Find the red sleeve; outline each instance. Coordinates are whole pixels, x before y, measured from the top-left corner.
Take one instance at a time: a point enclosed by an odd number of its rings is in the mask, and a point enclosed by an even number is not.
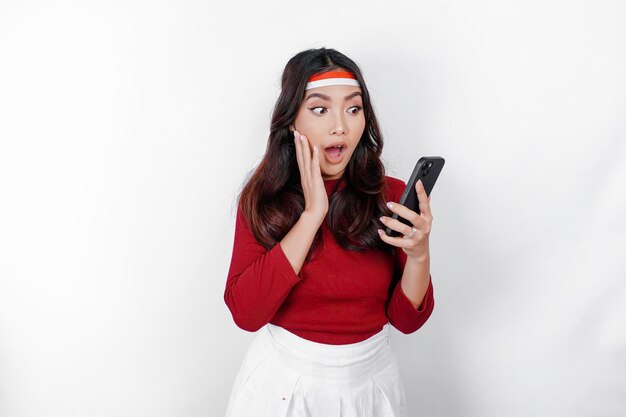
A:
[[[235,231],[232,254],[224,295],[224,299],[232,315],[235,322],[241,329],[249,331],[256,331],[269,322],[288,295],[293,286],[300,281],[301,276],[296,274],[279,243],[275,244],[270,250],[266,250],[254,237],[243,215],[239,203],[235,225]]]
[[[415,308],[402,289],[400,281],[403,273],[407,257],[406,253],[400,247],[394,247],[394,271],[391,285],[394,289],[387,305],[387,315],[391,324],[397,329],[403,333],[408,334],[415,332],[428,320],[434,308],[434,300],[433,291],[432,278],[430,275],[428,288],[421,305],[419,309]],[[403,180],[399,180],[402,185],[396,185],[397,188],[394,193],[394,202],[398,202],[406,185]]]

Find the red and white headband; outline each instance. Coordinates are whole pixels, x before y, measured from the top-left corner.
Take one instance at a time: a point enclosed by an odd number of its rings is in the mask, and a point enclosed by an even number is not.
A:
[[[356,78],[352,73],[345,71],[329,71],[327,72],[321,73],[313,75],[310,77],[305,87],[305,91],[313,88],[326,86],[339,85],[343,85],[360,86],[360,84]]]

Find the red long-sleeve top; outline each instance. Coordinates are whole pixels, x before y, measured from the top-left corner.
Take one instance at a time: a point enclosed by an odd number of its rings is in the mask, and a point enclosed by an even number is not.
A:
[[[280,326],[301,337],[316,342],[336,345],[354,343],[364,340],[379,332],[387,321],[404,334],[414,333],[427,321],[434,308],[432,277],[421,305],[417,310],[403,291],[400,282],[407,256],[401,248],[394,247],[394,256],[379,250],[370,250],[360,253],[344,249],[337,244],[324,222],[321,227],[323,244],[318,247],[319,253],[308,262],[304,263],[299,273],[295,273],[279,242],[268,251],[256,241],[238,205],[232,255],[224,295],[224,299],[237,325],[246,331],[257,331],[268,322]],[[400,179],[386,176],[387,183],[386,196],[388,201],[398,202],[406,184]],[[338,179],[323,181],[329,198]],[[338,187],[346,186],[344,181]]]

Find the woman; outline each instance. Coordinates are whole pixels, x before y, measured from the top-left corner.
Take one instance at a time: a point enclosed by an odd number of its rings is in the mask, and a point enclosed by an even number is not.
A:
[[[389,341],[390,325],[406,334],[414,332],[426,322],[434,307],[433,291],[429,268],[429,235],[432,219],[428,198],[419,181],[416,187],[421,215],[397,203],[387,206],[387,202],[398,201],[406,185],[403,180],[386,176],[381,159],[383,141],[360,69],[351,59],[333,49],[320,48],[301,52],[289,60],[283,72],[281,93],[274,109],[266,153],[239,196],[233,251],[224,296],[236,324],[242,329],[257,333],[249,346],[231,392],[227,417],[340,416],[406,416],[405,397],[397,360]],[[403,233],[404,237],[389,237],[380,229],[387,227]],[[390,217],[393,213],[410,220],[414,228]]]

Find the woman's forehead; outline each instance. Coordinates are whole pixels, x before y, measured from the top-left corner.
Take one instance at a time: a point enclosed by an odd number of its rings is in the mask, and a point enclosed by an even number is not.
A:
[[[306,91],[305,101],[310,98],[317,97],[323,100],[336,101],[340,101],[349,100],[355,97],[362,97],[362,91],[360,87],[340,85],[336,85],[332,86],[326,86],[313,88]]]

